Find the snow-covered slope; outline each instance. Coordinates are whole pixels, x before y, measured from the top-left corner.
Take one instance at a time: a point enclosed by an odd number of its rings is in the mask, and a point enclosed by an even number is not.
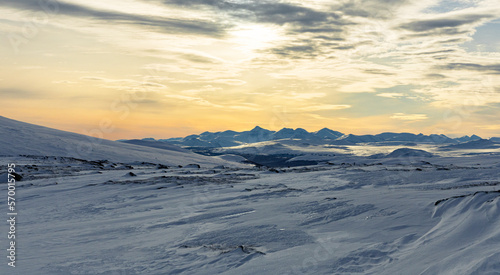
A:
[[[396,158],[415,157],[431,157],[434,155],[430,153],[423,150],[414,149],[408,148],[400,148],[395,150],[386,156],[388,158]]]
[[[450,145],[441,147],[443,149],[495,149],[500,147],[500,144],[494,142],[490,140],[483,139],[479,139],[479,140],[470,141],[468,142],[454,145]]]
[[[144,164],[98,167],[93,163],[73,159],[16,157],[0,158],[0,167],[7,167],[6,162],[16,162],[16,171],[24,178],[17,184],[17,199],[19,211],[17,268],[13,270],[4,263],[0,268],[1,274],[218,274],[499,274],[500,221],[500,164],[498,155],[461,158],[432,158],[427,162],[391,163],[389,159],[372,160],[356,156],[343,162],[306,167],[272,169],[244,168],[178,168],[158,169],[156,165]],[[0,232],[8,232],[8,223],[0,223]],[[0,196],[0,204],[7,205],[6,196]],[[1,191],[5,194],[8,188],[4,184]]]
[[[22,122],[6,118],[0,116],[0,155],[25,155],[48,156],[60,156],[77,158],[89,160],[108,160],[116,162],[127,162],[144,161],[169,165],[183,165],[193,163],[208,165],[216,165],[221,164],[220,159],[211,158],[188,152],[182,152],[182,149],[175,147],[159,149],[96,138],[79,134],[54,129]]]

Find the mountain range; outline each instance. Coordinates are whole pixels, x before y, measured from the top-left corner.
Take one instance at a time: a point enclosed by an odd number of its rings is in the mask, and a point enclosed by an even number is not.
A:
[[[475,135],[456,138],[451,138],[442,134],[433,134],[429,135],[406,133],[395,133],[387,132],[374,135],[362,135],[346,134],[326,128],[320,130],[315,132],[310,132],[301,128],[294,129],[290,128],[284,128],[278,131],[273,131],[257,126],[251,130],[239,132],[230,130],[219,132],[205,132],[198,135],[190,135],[183,138],[160,139],[159,141],[165,141],[185,147],[207,147],[209,148],[238,146],[244,144],[253,143],[276,140],[293,139],[337,145],[352,145],[364,143],[395,144],[423,143],[442,144],[456,144],[473,141],[481,140],[481,137]]]

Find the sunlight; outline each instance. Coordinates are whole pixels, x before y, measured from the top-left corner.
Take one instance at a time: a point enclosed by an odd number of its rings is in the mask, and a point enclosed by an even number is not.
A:
[[[239,45],[239,48],[249,52],[269,47],[275,42],[281,39],[282,35],[278,29],[262,25],[254,24],[236,27],[233,31],[229,32],[231,36],[230,41],[235,43]]]

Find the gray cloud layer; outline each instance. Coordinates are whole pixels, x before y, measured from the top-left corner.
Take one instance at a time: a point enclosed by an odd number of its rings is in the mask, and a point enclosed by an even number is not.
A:
[[[101,21],[119,23],[142,26],[146,26],[160,32],[168,33],[189,34],[220,36],[224,35],[224,27],[220,24],[208,21],[193,19],[187,20],[171,18],[164,18],[123,13],[119,12],[98,10],[75,4],[55,1],[51,3],[50,7],[43,4],[48,1],[28,0],[2,0],[2,6],[14,8],[21,10],[34,11],[45,11],[54,14],[70,16],[88,19],[96,19]]]
[[[442,66],[438,67],[441,69],[450,70],[466,70],[482,72],[489,74],[500,74],[500,64],[494,64],[486,65],[471,63],[449,63],[449,64]]]
[[[492,17],[492,15],[486,14],[471,14],[469,15],[461,15],[451,18],[433,19],[423,20],[419,20],[404,24],[400,26],[401,28],[412,31],[417,32],[425,32],[432,31],[437,29],[450,28],[455,28],[471,24],[480,22],[482,20],[487,19]]]

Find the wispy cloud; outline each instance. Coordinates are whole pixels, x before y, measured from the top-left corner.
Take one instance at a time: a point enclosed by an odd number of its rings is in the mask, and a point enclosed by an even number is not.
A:
[[[377,94],[377,96],[389,98],[399,98],[404,96],[404,94],[400,93],[381,93]]]
[[[62,16],[73,17],[101,21],[101,23],[107,22],[111,22],[115,24],[126,24],[152,28],[160,32],[175,34],[186,34],[209,35],[219,37],[224,34],[224,26],[215,22],[196,19],[192,18],[188,20],[176,18],[172,18],[153,16],[146,16],[136,13],[126,13],[110,10],[99,9],[72,3],[60,1],[50,3],[57,15]],[[41,11],[45,8],[43,1],[31,0],[25,0],[21,1],[13,0],[5,0],[1,2],[3,6],[22,10]]]
[[[408,121],[419,121],[428,119],[427,115],[425,114],[410,114],[400,113],[396,113],[391,116],[392,119],[394,119]]]
[[[38,98],[42,96],[43,96],[43,94],[35,92],[31,90],[27,90],[15,88],[1,88],[0,91],[0,97],[5,98],[28,98],[26,97],[33,98]]]
[[[148,91],[159,91],[164,90],[168,87],[165,85],[160,83],[148,81],[144,81],[132,79],[112,79],[94,76],[84,76],[79,79],[93,82],[97,82],[99,87],[107,88],[111,89],[127,91],[141,91],[145,92]]]
[[[416,20],[400,25],[400,29],[408,30],[416,33],[420,36],[421,35],[426,35],[433,34],[431,35],[441,34],[446,35],[461,34],[468,31],[469,28],[464,28],[462,27],[474,24],[478,24],[494,17],[492,14],[450,14],[444,16],[441,18],[436,18],[420,20]]]
[[[485,64],[465,63],[449,63],[438,67],[444,70],[467,70],[472,71],[483,72],[489,74],[500,74],[500,63],[494,64]]]
[[[312,106],[302,107],[301,110],[304,111],[310,112],[317,111],[338,110],[347,109],[353,107],[350,105],[314,105],[316,106]]]

